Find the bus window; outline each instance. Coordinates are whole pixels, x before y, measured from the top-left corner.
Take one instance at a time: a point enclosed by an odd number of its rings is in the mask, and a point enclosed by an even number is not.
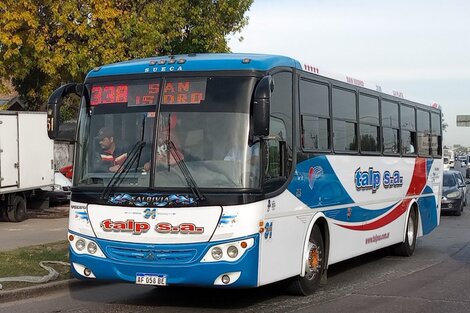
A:
[[[363,95],[361,94],[359,97],[359,110],[360,132],[360,139],[361,151],[370,152],[379,152],[379,140],[380,136],[379,127],[379,98]]]
[[[383,154],[399,154],[399,114],[398,103],[385,100],[382,100],[381,105],[381,115],[383,135]]]
[[[329,101],[329,89],[327,85],[309,81],[301,80],[299,89],[300,95],[300,105],[302,141],[302,148],[306,150],[329,150],[330,148],[329,142],[330,126],[329,120],[330,116]]]
[[[337,88],[333,88],[332,98],[333,118],[333,144],[335,151],[343,151],[347,152],[357,151],[358,146],[357,141],[356,93],[352,91]]]
[[[431,115],[431,152],[432,156],[436,157],[440,157],[442,154],[442,146],[441,125],[441,118],[440,114],[432,112]]]
[[[429,112],[423,110],[417,109],[417,134],[418,154],[422,156],[428,156],[431,154],[430,149],[430,117]]]
[[[401,120],[401,126],[402,130],[401,135],[401,150],[404,155],[416,155],[416,128],[415,113],[415,109],[408,106],[402,105],[400,106],[401,114],[400,116]]]

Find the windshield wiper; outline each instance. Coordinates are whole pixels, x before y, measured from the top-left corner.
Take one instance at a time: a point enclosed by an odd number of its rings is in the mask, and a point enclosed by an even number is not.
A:
[[[167,146],[169,151],[175,160],[187,183],[187,184],[194,196],[196,196],[197,200],[201,201],[205,200],[205,196],[201,193],[193,177],[192,176],[190,171],[186,165],[186,164],[179,154],[172,140],[167,140]],[[168,160],[168,164],[169,162],[169,158],[167,158]]]
[[[118,169],[114,174],[104,190],[102,191],[101,199],[107,199],[112,191],[114,190],[116,186],[120,184],[126,176],[129,171],[131,167],[135,162],[140,160],[141,152],[143,148],[146,144],[144,141],[140,140],[134,145],[129,153],[127,158],[125,161]]]

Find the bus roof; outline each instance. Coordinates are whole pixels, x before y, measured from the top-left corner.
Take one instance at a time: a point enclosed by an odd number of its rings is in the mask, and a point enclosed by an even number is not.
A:
[[[301,69],[301,66],[299,62],[291,58],[283,56],[259,54],[246,54],[222,53],[220,54],[194,54],[167,56],[153,57],[122,62],[98,67],[89,72],[87,78],[115,75],[138,74],[146,73],[179,72],[204,71],[241,70],[262,71],[266,71],[275,67],[293,67]]]
[[[210,71],[231,71],[235,70],[246,71],[259,71],[264,72],[276,67],[287,67],[294,68],[320,76],[339,81],[355,86],[373,90],[380,93],[387,94],[400,99],[405,99],[402,92],[395,90],[388,90],[376,84],[367,83],[363,80],[340,74],[332,73],[319,68],[308,63],[300,62],[292,58],[284,56],[263,54],[237,53],[203,53],[199,54],[187,54],[168,56],[159,56],[141,59],[137,59],[101,66],[90,71],[86,79],[106,76],[154,73],[185,72]],[[440,106],[435,103],[428,105],[435,109],[440,110]]]

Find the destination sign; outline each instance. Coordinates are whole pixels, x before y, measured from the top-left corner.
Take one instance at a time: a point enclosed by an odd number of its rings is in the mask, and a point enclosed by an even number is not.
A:
[[[153,80],[137,81],[127,84],[123,82],[107,84],[97,84],[92,87],[90,105],[94,106],[106,104],[121,104],[126,103],[130,106],[156,105],[160,98],[160,92],[163,91],[162,100],[162,105],[199,104],[205,99],[206,87],[206,78],[192,78],[188,79],[172,79],[166,80],[162,89],[160,80]]]

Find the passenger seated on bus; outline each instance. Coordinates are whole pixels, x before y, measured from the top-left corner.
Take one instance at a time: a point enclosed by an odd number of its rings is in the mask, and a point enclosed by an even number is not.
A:
[[[174,131],[176,124],[176,119],[172,119],[170,123],[170,129],[168,128],[168,124],[162,123],[160,130],[158,133],[157,144],[155,154],[155,163],[158,167],[162,168],[169,165],[176,165],[177,161],[169,150],[168,141],[169,138],[175,147],[175,151],[178,155],[181,160],[184,160],[184,158],[178,138]],[[148,172],[151,168],[151,162],[149,161],[144,164],[144,170]],[[170,138],[168,137],[170,133]]]
[[[98,155],[97,158],[95,170],[103,172],[117,172],[121,166],[127,159],[129,147],[117,142],[113,132],[110,128],[104,127],[99,130],[97,137],[101,150]]]
[[[410,143],[407,148],[407,149],[406,153],[409,154],[414,154],[415,152],[415,151],[414,147],[412,143]]]

